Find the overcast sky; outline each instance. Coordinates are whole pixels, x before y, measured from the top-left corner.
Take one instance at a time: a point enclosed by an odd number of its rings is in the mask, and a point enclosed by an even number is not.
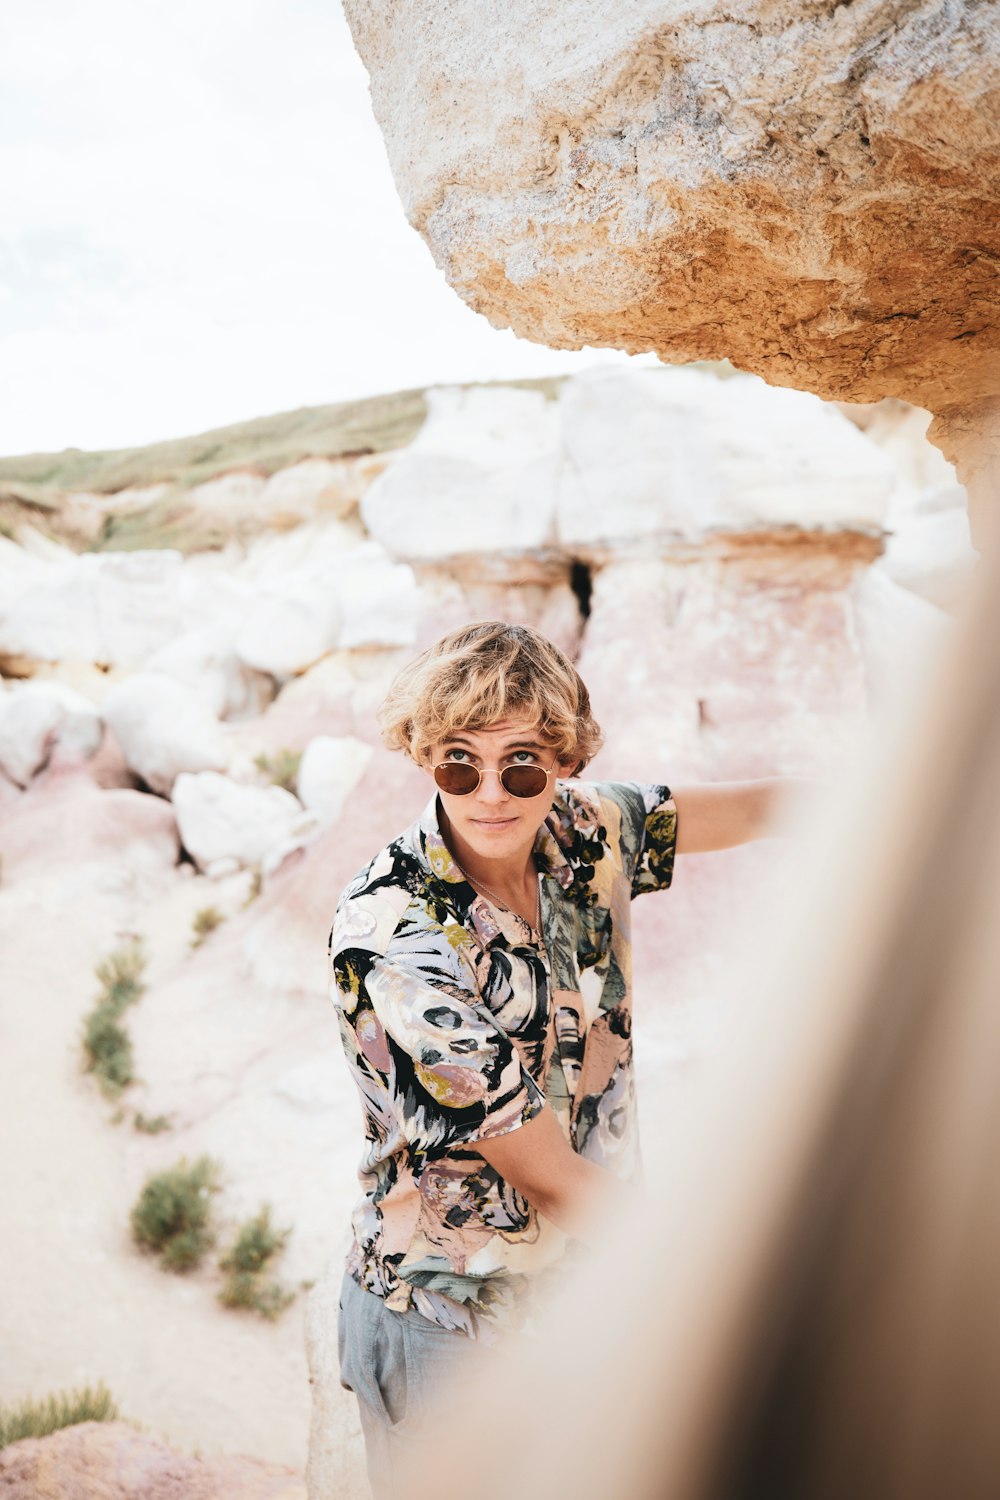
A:
[[[368,101],[366,76],[335,0],[48,0],[44,5],[6,5],[0,32],[0,453],[140,444],[273,412],[432,382],[546,374],[626,356],[552,351],[495,330],[448,289],[423,243],[404,219]]]

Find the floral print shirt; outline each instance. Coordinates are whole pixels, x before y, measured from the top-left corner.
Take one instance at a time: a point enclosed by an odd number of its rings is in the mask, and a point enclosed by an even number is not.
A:
[[[348,1267],[356,1280],[399,1311],[412,1307],[436,1324],[490,1342],[504,1326],[530,1327],[532,1301],[574,1245],[476,1152],[476,1142],[516,1130],[549,1103],[574,1150],[628,1180],[639,1166],[631,1039],[630,899],[670,885],[676,845],[676,808],[667,786],[557,780],[553,806],[536,838],[534,856],[540,879],[542,932],[475,892],[453,860],[440,833],[435,797],[412,828],[382,850],[342,893],[329,939],[329,983],[350,1071],[360,1095],[366,1137],[359,1175],[364,1192],[354,1212]]]

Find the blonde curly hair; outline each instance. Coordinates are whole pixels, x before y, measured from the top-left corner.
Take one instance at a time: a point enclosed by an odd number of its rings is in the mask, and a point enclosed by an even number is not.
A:
[[[528,627],[499,621],[473,623],[447,634],[405,666],[395,677],[377,716],[383,740],[390,749],[401,749],[419,765],[425,761],[431,746],[463,730],[478,730],[511,717],[530,719],[564,765],[574,764],[577,775],[599,748],[604,738],[591,710],[589,692],[571,661],[540,633]]]

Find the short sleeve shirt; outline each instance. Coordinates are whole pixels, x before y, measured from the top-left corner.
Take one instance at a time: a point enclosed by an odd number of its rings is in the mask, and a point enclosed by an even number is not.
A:
[[[365,1134],[348,1267],[357,1282],[400,1311],[412,1307],[437,1324],[488,1341],[506,1326],[527,1326],[534,1298],[570,1249],[567,1238],[476,1152],[476,1142],[517,1130],[549,1102],[573,1150],[629,1181],[639,1166],[632,1046],[631,899],[671,885],[676,843],[676,810],[668,786],[558,780],[553,805],[535,840],[534,855],[540,881],[542,932],[474,891],[452,858],[441,834],[435,797],[413,827],[382,850],[342,893],[329,939],[329,979],[349,1069],[360,1096]]]

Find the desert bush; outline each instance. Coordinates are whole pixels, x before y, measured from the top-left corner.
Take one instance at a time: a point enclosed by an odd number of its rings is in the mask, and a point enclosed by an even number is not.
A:
[[[87,1385],[79,1389],[51,1394],[39,1400],[29,1398],[14,1406],[0,1406],[0,1448],[27,1437],[43,1437],[59,1429],[87,1421],[113,1421],[119,1419],[119,1410],[108,1389],[100,1381],[95,1387]]]
[[[283,747],[272,756],[262,752],[255,757],[254,765],[274,783],[293,793],[296,789],[296,782],[302,755],[301,751],[296,752]]]
[[[84,1046],[88,1059],[86,1070],[94,1072],[103,1093],[109,1097],[116,1097],[133,1079],[133,1057],[130,1038],[120,1022],[118,1010],[108,1002],[100,1002],[87,1017],[84,1034]]]
[[[85,1055],[85,1071],[94,1072],[102,1092],[109,1097],[117,1097],[134,1078],[131,1042],[121,1020],[124,1010],[139,999],[145,988],[142,978],[148,955],[140,938],[114,950],[96,966],[95,973],[102,986],[93,1008],[85,1018],[82,1042]]]
[[[133,1117],[133,1125],[136,1130],[144,1133],[155,1134],[172,1128],[172,1117],[162,1114],[152,1117],[148,1117],[138,1110]]]
[[[241,1308],[258,1312],[262,1316],[273,1322],[294,1299],[295,1293],[286,1290],[276,1281],[255,1273],[235,1271],[229,1274],[218,1296],[223,1305],[230,1308]]]
[[[219,1260],[219,1267],[228,1273],[218,1299],[227,1307],[252,1309],[272,1321],[294,1300],[294,1294],[266,1275],[269,1261],[283,1249],[291,1232],[290,1228],[276,1230],[271,1222],[269,1205],[264,1205],[256,1216],[243,1224],[230,1248]]]
[[[191,1166],[183,1156],[176,1166],[147,1179],[131,1214],[131,1228],[134,1241],[139,1247],[157,1253],[164,1268],[181,1273],[198,1264],[216,1239],[211,1223],[211,1194],[218,1190],[219,1164],[203,1155]]]
[[[208,906],[196,911],[193,921],[193,930],[195,935],[191,945],[193,949],[200,946],[205,940],[225,919],[225,915],[214,906]]]
[[[95,967],[95,973],[102,986],[103,998],[118,1005],[121,1009],[137,1000],[145,989],[142,977],[148,958],[142,938],[135,938],[113,951]]]

